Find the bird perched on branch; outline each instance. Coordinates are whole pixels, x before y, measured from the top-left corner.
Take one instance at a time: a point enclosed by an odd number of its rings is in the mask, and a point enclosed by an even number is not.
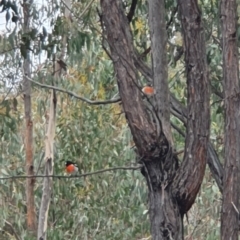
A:
[[[66,169],[66,172],[70,174],[74,174],[78,172],[78,168],[76,163],[70,161],[66,161],[65,165]]]
[[[142,91],[145,95],[150,96],[154,95],[155,91],[153,87],[149,86],[146,86],[142,88]]]

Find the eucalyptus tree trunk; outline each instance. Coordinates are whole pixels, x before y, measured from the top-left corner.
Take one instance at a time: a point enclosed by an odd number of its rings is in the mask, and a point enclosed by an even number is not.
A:
[[[187,129],[184,160],[180,166],[174,150],[170,124],[170,111],[176,113],[178,106],[174,110],[174,106],[178,105],[174,98],[170,96],[167,78],[166,46],[167,42],[164,0],[149,0],[149,24],[151,36],[152,70],[145,65],[139,58],[134,47],[128,18],[124,12],[122,2],[118,0],[100,0],[102,12],[101,18],[103,25],[103,34],[108,44],[108,52],[112,59],[123,107],[137,150],[139,161],[142,165],[142,172],[146,180],[149,191],[149,208],[152,239],[156,240],[169,239],[183,240],[183,216],[190,208],[194,202],[201,185],[207,160],[210,118],[209,103],[209,88],[204,37],[201,15],[196,0],[179,1],[179,6],[184,38],[188,99],[187,109],[184,110],[186,119]],[[154,98],[145,101],[142,96],[141,87],[137,77],[138,70],[148,81],[152,81],[155,92]]]
[[[224,167],[223,190],[222,217],[221,215],[221,239],[226,240],[224,239],[238,240],[239,223],[239,184],[240,176],[239,178],[240,164],[240,123],[239,118],[240,114],[239,85],[239,67],[237,37],[237,7],[236,0],[222,0],[221,3],[222,38],[223,48],[223,83],[225,115],[225,129],[224,148],[225,162]]]
[[[48,123],[46,136],[45,143],[45,158],[44,156],[45,163],[45,168],[44,175],[48,176],[53,175],[54,159],[54,141],[56,126],[56,116],[57,98],[55,90],[51,90],[50,101],[50,106]],[[40,209],[39,211],[38,234],[38,240],[47,240],[47,232],[48,220],[49,210],[51,199],[53,185],[53,181],[52,177],[45,177],[43,183],[43,189]],[[61,63],[63,63],[65,68],[65,64],[62,60],[65,55],[66,46],[67,42],[67,34],[62,35],[62,50],[59,55],[59,59],[56,59],[56,57],[54,54],[53,69],[53,82],[55,82],[61,77],[62,69]],[[64,17],[70,19],[70,1],[65,1],[66,7],[65,5]]]
[[[53,147],[54,147],[53,143],[54,143],[55,132],[56,116],[56,105],[57,101],[56,98],[56,94],[54,90],[51,90],[50,101],[50,106],[48,123],[46,136],[45,143],[45,158],[44,156],[45,164],[45,168],[44,175],[46,176],[53,175],[54,157],[53,153],[54,151]],[[52,177],[44,177],[43,184],[43,190],[40,208],[39,213],[38,229],[37,238],[39,240],[45,240],[48,238],[47,237],[48,216],[50,204],[53,184],[52,179]]]
[[[33,123],[31,113],[32,115],[31,94],[31,82],[25,76],[31,77],[30,62],[30,51],[26,49],[26,57],[23,64],[23,83],[24,101],[25,121],[26,125],[25,136],[25,144],[26,166],[26,176],[33,176],[34,174],[33,148]],[[35,178],[26,178],[26,195],[27,217],[27,225],[28,229],[35,232],[36,230],[36,218],[34,198],[34,188]],[[30,14],[33,1],[23,0],[23,13],[24,17],[23,24],[23,29],[26,34],[30,30],[30,24],[31,18]]]

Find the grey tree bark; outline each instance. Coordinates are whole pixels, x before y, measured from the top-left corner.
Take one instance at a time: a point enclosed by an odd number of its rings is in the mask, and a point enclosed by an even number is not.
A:
[[[166,38],[164,4],[164,0],[149,0],[149,24],[151,33],[152,63],[153,70],[149,69],[138,57],[134,48],[128,19],[125,15],[121,1],[109,0],[101,0],[103,31],[103,37],[107,40],[109,48],[109,54],[112,58],[124,111],[136,146],[139,159],[143,166],[142,172],[147,182],[149,193],[149,205],[152,236],[154,240],[163,239],[183,239],[183,216],[193,204],[203,179],[207,158],[210,116],[209,105],[209,91],[208,74],[206,64],[204,35],[201,20],[201,15],[196,1],[179,1],[181,18],[184,35],[185,55],[188,91],[188,105],[186,110],[170,95],[167,83]],[[184,116],[187,126],[185,153],[183,162],[179,168],[177,157],[174,153],[169,120],[170,110],[179,115]],[[152,81],[156,93],[153,99],[144,102],[137,76],[139,70],[148,81]]]
[[[237,240],[238,238],[239,222],[239,187],[240,153],[240,123],[239,119],[240,115],[239,82],[239,66],[237,38],[237,7],[236,0],[222,0],[221,3],[222,38],[223,50],[223,79],[225,118],[225,126],[224,149],[225,160],[224,167],[223,190],[222,215],[221,216],[221,239],[226,240],[226,239]]]

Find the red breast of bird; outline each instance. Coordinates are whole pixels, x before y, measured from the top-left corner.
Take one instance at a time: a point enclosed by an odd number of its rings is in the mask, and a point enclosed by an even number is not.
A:
[[[146,95],[150,96],[154,95],[155,92],[153,87],[150,86],[146,86],[142,88],[142,92]]]
[[[76,163],[70,161],[66,161],[65,165],[66,169],[66,172],[69,174],[73,174],[77,172],[78,172],[78,168],[76,164]]]

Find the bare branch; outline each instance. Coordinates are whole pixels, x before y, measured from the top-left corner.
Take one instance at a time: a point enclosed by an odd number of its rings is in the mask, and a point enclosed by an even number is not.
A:
[[[15,230],[12,224],[6,220],[5,221],[6,227],[7,225],[10,229],[11,227],[11,230],[16,239],[17,240],[21,240],[20,235],[19,237]]]
[[[209,142],[208,147],[208,153],[207,162],[213,176],[219,188],[220,192],[222,192],[223,188],[223,166],[220,161],[216,152],[211,142],[210,144]]]
[[[79,16],[76,16],[71,9],[65,2],[66,1],[62,0],[61,1],[66,8],[73,14],[76,19],[80,20],[88,9],[89,9],[94,1],[95,0],[90,1],[83,11],[81,12]]]
[[[94,0],[90,1],[89,3],[81,13],[78,18],[80,18],[80,20],[85,13],[90,7],[94,1]]]
[[[166,25],[166,28],[167,30],[173,21],[174,17],[177,12],[178,8],[178,3],[177,5],[173,10],[171,14],[171,16],[169,20]]]
[[[185,133],[177,126],[173,123],[171,121],[171,125],[181,136],[185,137]]]
[[[139,0],[132,0],[132,2],[129,12],[127,16],[129,23],[131,22],[134,15],[137,4],[137,1]]]
[[[148,48],[144,50],[145,51],[140,54],[141,58],[145,57],[149,52],[150,54],[151,48],[152,47],[148,47]]]
[[[135,66],[146,79],[149,83],[152,83],[153,81],[153,74],[151,69],[146,63],[142,61],[142,59],[141,55],[138,54],[136,50],[135,53],[133,57],[134,59],[134,64]]]
[[[14,46],[14,47],[1,51],[0,54],[4,54],[5,53],[10,52],[19,48],[19,46]]]
[[[141,168],[143,166],[127,166],[129,167],[123,166],[118,166],[120,167],[115,167],[103,169],[97,171],[85,173],[84,174],[72,175],[67,176],[59,175],[39,175],[31,176],[21,175],[17,176],[1,177],[0,180],[18,179],[33,178],[50,178],[48,177],[61,179],[72,178],[80,178],[88,176],[90,176],[103,173],[106,172],[120,170],[137,170]]]
[[[224,98],[224,94],[216,89],[211,83],[211,88],[212,92],[220,98],[223,99]]]
[[[93,101],[88,99],[84,97],[82,97],[71,91],[66,90],[61,88],[49,85],[39,83],[26,76],[27,79],[33,83],[41,87],[42,88],[50,89],[55,90],[59,92],[65,93],[72,97],[73,97],[89,104],[92,105],[110,104],[120,102],[121,100],[120,98],[116,98],[108,100],[103,100]]]

